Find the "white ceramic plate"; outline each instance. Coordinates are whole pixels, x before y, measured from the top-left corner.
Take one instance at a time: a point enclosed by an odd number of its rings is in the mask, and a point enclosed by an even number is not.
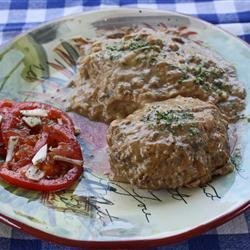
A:
[[[105,133],[107,127],[103,124],[92,122],[85,118],[72,113],[72,117],[81,130],[80,141],[83,149],[85,161],[85,171],[84,178],[70,190],[53,194],[42,194],[19,189],[1,182],[0,189],[0,208],[1,220],[15,227],[42,238],[73,246],[131,247],[140,246],[150,246],[171,243],[190,237],[223,223],[249,208],[250,190],[249,186],[250,168],[250,132],[248,123],[241,123],[238,143],[241,147],[241,153],[236,155],[237,169],[232,173],[226,176],[218,178],[204,188],[155,191],[150,191],[134,189],[129,185],[109,181],[105,174],[109,168],[106,151]],[[76,71],[76,61],[78,57],[77,40],[81,36],[94,37],[98,29],[142,23],[153,25],[162,23],[168,26],[186,26],[188,30],[197,32],[193,39],[201,40],[228,60],[235,65],[239,78],[244,83],[248,95],[250,90],[250,73],[249,69],[250,57],[250,48],[240,40],[214,26],[194,18],[170,12],[133,9],[112,9],[71,16],[45,24],[17,38],[0,50],[0,97],[18,100],[33,100],[50,103],[62,108],[67,85]],[[248,96],[245,113],[249,113]]]

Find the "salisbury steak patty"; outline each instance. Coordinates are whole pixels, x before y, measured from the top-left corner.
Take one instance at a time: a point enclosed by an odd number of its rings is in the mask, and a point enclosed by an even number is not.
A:
[[[197,99],[186,97],[178,97],[164,101],[146,104],[144,108],[138,110],[124,119],[113,120],[109,128],[107,138],[109,149],[111,167],[115,180],[126,182],[141,188],[153,189],[185,187],[195,187],[206,183],[210,181],[214,175],[224,175],[232,171],[233,167],[228,163],[229,157],[229,144],[227,132],[228,122],[215,105]]]
[[[205,46],[179,34],[178,27],[172,30],[161,27],[156,30],[148,28],[129,28],[121,30],[114,36],[106,35],[96,38],[96,40],[90,41],[82,47],[81,56],[78,63],[78,72],[74,84],[74,93],[71,98],[69,108],[92,119],[108,123],[118,118],[123,118],[132,113],[138,109],[143,108],[144,104],[159,101],[166,100],[180,95],[190,97],[198,98],[204,101],[211,101],[217,105],[229,116],[233,118],[240,111],[244,108],[244,104],[245,92],[238,81],[234,67],[217,54]]]

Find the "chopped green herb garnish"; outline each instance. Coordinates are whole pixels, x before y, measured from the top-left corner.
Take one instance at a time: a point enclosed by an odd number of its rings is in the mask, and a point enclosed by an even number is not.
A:
[[[188,131],[191,136],[195,136],[196,135],[200,133],[198,132],[200,132],[198,128],[194,127],[190,127]]]
[[[143,116],[142,121],[146,122],[148,124],[148,128],[153,128],[157,127],[157,129],[163,130],[167,129],[170,132],[174,134],[180,129],[182,128],[183,124],[184,123],[193,119],[194,118],[194,114],[187,110],[172,110],[162,111],[157,108],[160,106],[152,106],[148,111],[147,115]],[[199,131],[191,131],[195,133]]]
[[[128,49],[130,50],[134,50],[148,46],[149,46],[148,42],[147,42],[143,40],[133,40],[135,41],[130,41],[132,42],[128,45]]]
[[[158,122],[161,121],[162,121],[166,124],[172,124],[174,122],[179,122],[183,120],[193,119],[194,117],[195,116],[191,113],[186,111],[178,111],[170,110],[166,112],[162,112],[156,111],[156,118]]]
[[[110,51],[120,51],[129,50],[131,51],[136,50],[142,48],[148,49],[153,48],[148,42],[141,39],[136,38],[136,39],[131,40],[127,42],[121,42],[119,43],[117,42],[110,45],[106,46],[106,49]]]
[[[123,44],[117,42],[115,43],[114,43],[111,45],[106,46],[106,49],[112,51],[119,51],[123,50]]]
[[[184,82],[187,78],[188,74],[192,74],[194,78],[194,83],[198,85],[207,91],[212,91],[225,90],[225,85],[224,87],[223,82],[220,78],[223,76],[224,72],[223,70],[212,66],[206,66],[206,62],[198,65],[194,67],[187,67],[181,70],[183,74],[182,75],[178,82],[180,83]]]
[[[181,83],[182,83],[189,78],[188,74],[184,72],[183,73],[179,79],[178,82]]]
[[[122,55],[120,54],[110,54],[110,56],[109,57],[111,61],[112,59],[112,61],[120,59]]]

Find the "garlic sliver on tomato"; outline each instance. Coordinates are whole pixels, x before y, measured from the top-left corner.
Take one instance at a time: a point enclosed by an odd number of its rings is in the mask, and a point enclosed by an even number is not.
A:
[[[83,165],[83,161],[81,160],[72,159],[70,158],[58,155],[54,155],[53,158],[53,160],[58,161],[60,161],[72,164],[72,165],[81,166]]]
[[[61,118],[58,118],[57,121],[59,125],[63,125],[63,122]]]
[[[37,167],[33,165],[30,165],[28,169],[26,170],[25,175],[28,179],[35,181],[39,181],[40,180],[45,176],[45,172],[41,170]]]
[[[7,152],[5,162],[10,162],[12,160],[14,153],[15,148],[18,142],[18,137],[16,136],[10,136],[8,141]]]
[[[22,119],[28,126],[32,128],[38,126],[36,125],[41,125],[42,123],[41,119],[38,117],[23,117]]]
[[[48,148],[47,144],[46,144],[40,148],[37,152],[32,159],[33,166],[34,165],[36,165],[44,161],[45,161],[45,160],[47,156],[47,152]]]
[[[20,113],[25,116],[33,116],[42,117],[46,117],[48,115],[48,111],[44,109],[34,109],[30,110],[20,110]]]
[[[1,123],[3,119],[2,115],[0,115],[0,123]]]

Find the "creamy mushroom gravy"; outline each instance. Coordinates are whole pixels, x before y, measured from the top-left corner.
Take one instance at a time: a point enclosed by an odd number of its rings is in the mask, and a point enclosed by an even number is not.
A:
[[[118,118],[123,118],[150,102],[165,100],[179,95],[198,98],[205,101],[210,101],[214,103],[232,119],[237,119],[237,115],[244,107],[245,92],[237,78],[235,68],[220,56],[202,44],[192,40],[187,35],[183,35],[182,28],[168,28],[161,26],[156,30],[149,28],[122,28],[105,35],[101,35],[95,39],[87,41],[82,47],[82,53],[78,65],[79,71],[73,85],[74,93],[70,101],[70,109],[86,116],[91,119],[108,123]]]
[[[226,118],[214,104],[202,101],[196,98],[184,97],[179,96],[164,101],[147,104],[143,108],[136,111],[125,118],[114,120],[110,125],[107,135],[107,141],[109,146],[110,156],[110,164],[115,180],[126,182],[141,188],[159,189],[162,188],[176,188],[181,186],[190,187],[195,187],[207,183],[216,175],[224,175],[232,171],[233,167],[229,160],[230,152],[230,148],[227,131],[228,127],[228,122]]]
[[[160,189],[158,188],[194,187],[207,183],[216,175],[224,175],[233,170],[230,160],[230,148],[228,134],[228,128],[229,122],[237,121],[239,114],[244,108],[245,91],[238,79],[234,66],[200,42],[192,40],[188,35],[193,33],[183,27],[175,28],[168,28],[160,25],[157,29],[146,27],[122,28],[118,30],[110,31],[92,40],[85,40],[81,48],[81,56],[78,63],[78,72],[72,86],[73,94],[70,98],[70,109],[91,119],[110,124],[107,135],[110,163],[115,180],[126,182],[141,188]]]

